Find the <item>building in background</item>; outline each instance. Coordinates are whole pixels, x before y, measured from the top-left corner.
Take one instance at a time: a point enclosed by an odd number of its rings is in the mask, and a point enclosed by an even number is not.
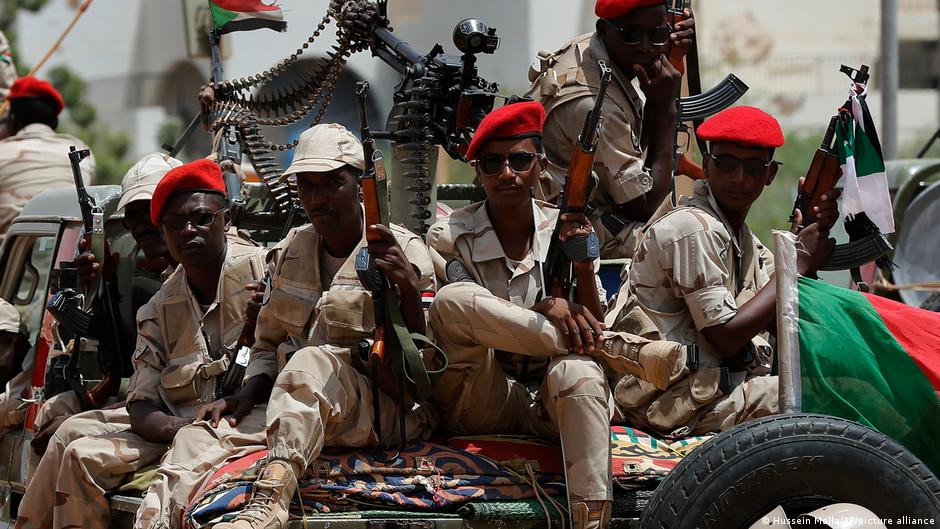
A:
[[[819,132],[848,87],[847,79],[837,72],[840,64],[869,64],[873,71],[871,106],[878,120],[879,0],[823,2],[816,0],[792,0],[785,5],[757,0],[699,0],[695,3],[705,88],[732,70],[752,87],[745,101],[765,107],[779,117],[786,131]],[[99,119],[113,129],[125,131],[134,139],[131,156],[138,157],[158,149],[157,130],[171,116],[187,122],[198,109],[196,94],[209,77],[209,59],[192,55],[196,21],[186,22],[201,0],[96,0],[49,65],[66,64],[87,81],[89,102],[97,108]],[[457,53],[450,39],[454,24],[471,16],[497,28],[503,42],[496,54],[479,58],[480,73],[489,80],[499,82],[505,95],[525,89],[528,66],[540,49],[555,50],[571,37],[593,29],[593,0],[478,0],[474,2],[435,0],[390,0],[390,17],[396,34],[423,52],[439,41],[448,53]],[[899,33],[901,37],[901,91],[899,95],[899,145],[914,142],[935,130],[940,122],[940,49],[940,2],[936,0],[899,0]],[[226,78],[256,74],[281,61],[307,40],[326,11],[327,0],[279,0],[288,21],[288,32],[278,33],[266,30],[230,34],[227,38]],[[366,52],[350,58],[326,118],[357,128],[355,102],[351,88],[358,79],[371,81],[374,120],[387,115],[397,78],[394,71]],[[18,55],[28,63],[35,63],[72,16],[77,3],[72,0],[53,0],[39,13],[18,16]],[[306,53],[299,67],[314,65],[332,45],[332,25]],[[280,141],[291,139],[309,124],[309,118],[273,136]],[[203,133],[192,152],[208,152],[210,140]]]

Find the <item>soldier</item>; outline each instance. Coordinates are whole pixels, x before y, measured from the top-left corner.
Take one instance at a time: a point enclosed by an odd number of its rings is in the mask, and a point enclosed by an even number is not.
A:
[[[267,388],[278,371],[266,412],[266,445],[270,453],[247,506],[232,522],[215,525],[217,529],[248,529],[286,526],[289,505],[301,473],[316,459],[325,445],[357,447],[384,445],[399,440],[397,414],[385,412],[380,416],[382,439],[373,428],[373,381],[362,372],[370,372],[366,366],[355,367],[374,334],[374,311],[371,293],[360,282],[355,267],[356,250],[367,244],[360,195],[359,179],[364,169],[363,148],[354,135],[338,124],[323,124],[302,133],[293,162],[284,174],[296,177],[300,200],[312,224],[293,230],[283,242],[274,269],[267,303],[262,307],[246,380],[266,379]],[[427,249],[419,238],[400,226],[369,226],[381,233],[383,241],[367,243],[376,265],[397,288],[403,319],[410,332],[424,332],[426,322],[420,293],[434,291],[433,267]],[[406,439],[428,439],[436,422],[426,404],[406,415]],[[243,416],[249,404],[263,402],[263,392],[249,398],[243,391],[240,399],[230,399],[212,413],[215,422],[222,413]],[[397,410],[396,401],[380,390],[381,410]]]
[[[21,321],[20,315],[14,306],[4,300],[0,299],[0,383],[4,388],[4,392],[0,396],[0,434],[7,429],[22,424],[27,410],[28,403],[22,400],[27,397],[32,373],[23,369],[22,365],[30,348],[28,331]]]
[[[553,201],[559,193],[577,136],[583,126],[584,118],[593,106],[600,84],[596,61],[603,60],[613,69],[613,81],[609,87],[603,109],[605,120],[593,165],[600,182],[591,199],[596,210],[590,217],[602,245],[601,258],[630,257],[636,244],[632,232],[647,221],[669,192],[677,114],[675,100],[679,93],[681,76],[663,54],[667,43],[687,47],[691,42],[695,20],[689,18],[672,27],[667,23],[665,0],[597,0],[594,11],[598,17],[595,32],[576,37],[554,54],[539,53],[539,70],[530,69],[531,93],[545,106],[547,113],[544,140],[550,178],[542,180],[541,191],[544,199]]]
[[[693,196],[646,228],[640,239],[629,274],[618,295],[617,328],[663,338],[699,346],[698,370],[672,383],[665,393],[629,375],[616,383],[615,396],[634,426],[676,436],[703,434],[723,430],[741,422],[775,413],[778,409],[777,377],[769,375],[773,351],[758,334],[771,331],[775,316],[775,290],[772,255],[748,228],[744,219],[766,185],[773,182],[779,163],[773,160],[774,150],[785,142],[782,132],[775,118],[754,107],[733,107],[716,115],[699,127],[698,135],[710,143],[704,166],[706,179],[695,183]],[[815,212],[819,221],[800,231],[798,269],[802,275],[811,275],[826,261],[834,246],[827,232],[838,216],[836,201],[839,192],[833,190]]]
[[[506,105],[490,113],[480,124],[467,153],[486,192],[487,200],[456,211],[431,227],[428,236],[429,246],[447,260],[446,277],[451,283],[440,290],[430,310],[430,325],[439,344],[448,355],[449,367],[435,386],[434,394],[447,426],[462,435],[502,433],[532,434],[560,440],[565,460],[571,515],[575,529],[607,527],[612,503],[609,424],[614,406],[600,360],[621,371],[626,370],[664,386],[685,369],[685,350],[677,343],[647,341],[627,334],[606,332],[602,322],[602,298],[598,277],[590,270],[577,272],[577,303],[548,294],[542,271],[559,210],[544,202],[532,200],[530,194],[547,163],[541,151],[541,135],[545,112],[537,101]],[[583,214],[567,214],[561,238],[590,234],[590,224]]]
[[[58,187],[74,185],[68,154],[70,145],[80,150],[88,147],[74,136],[54,132],[58,125],[58,116],[64,108],[64,103],[59,93],[47,82],[30,76],[17,79],[13,84],[7,97],[10,102],[9,130],[12,135],[0,141],[0,236],[4,233],[28,200],[41,191]],[[94,182],[95,160],[91,155],[82,162],[84,181],[89,185]]]
[[[42,513],[49,513],[47,499],[54,489],[64,449],[72,441],[82,436],[97,435],[124,430],[130,425],[124,402],[115,402],[103,410],[92,410],[79,414],[81,407],[78,397],[72,390],[54,396],[44,402],[36,416],[37,429],[31,442],[27,470],[27,491],[20,505],[19,514],[34,519]],[[164,241],[160,235],[159,227],[151,223],[150,206],[154,190],[162,177],[170,170],[181,165],[180,161],[161,153],[154,153],[144,157],[128,170],[122,181],[122,193],[116,210],[124,212],[122,221],[144,255],[135,262],[131,296],[134,313],[158,291],[165,276],[175,268]],[[76,260],[81,282],[87,284],[98,272],[100,265],[90,251],[84,251]],[[135,323],[131,336],[137,336]]]
[[[218,380],[232,362],[230,348],[240,335],[245,319],[245,282],[259,279],[263,268],[263,249],[229,241],[225,235],[229,217],[222,174],[217,164],[205,159],[171,169],[156,187],[151,202],[151,223],[159,225],[170,255],[181,265],[166,281],[156,295],[137,312],[138,338],[133,358],[134,374],[128,387],[127,406],[130,428],[125,431],[79,438],[66,446],[58,473],[52,517],[45,516],[40,520],[16,520],[19,527],[55,527],[79,526],[106,529],[110,522],[110,507],[105,492],[119,485],[128,475],[161,459],[177,431],[191,422],[198,409],[214,399]]]

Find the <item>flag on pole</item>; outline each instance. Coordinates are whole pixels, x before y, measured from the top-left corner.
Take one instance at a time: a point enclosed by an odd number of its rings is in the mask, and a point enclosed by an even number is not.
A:
[[[867,85],[854,85],[850,90],[850,107],[847,112],[842,112],[840,121],[836,131],[836,142],[844,179],[843,216],[849,217],[864,212],[884,235],[895,231],[892,206],[881,147],[870,112],[866,102]],[[862,86],[862,92],[858,93],[854,86]]]
[[[245,31],[266,28],[278,31],[285,31],[287,26],[282,10],[275,4],[267,4],[259,0],[208,0],[213,24],[220,34],[236,31]]]
[[[821,281],[800,277],[797,284],[798,304],[798,332],[802,411],[837,416],[869,426],[895,439],[914,453],[935,473],[940,474],[940,314],[860,292],[834,286]]]

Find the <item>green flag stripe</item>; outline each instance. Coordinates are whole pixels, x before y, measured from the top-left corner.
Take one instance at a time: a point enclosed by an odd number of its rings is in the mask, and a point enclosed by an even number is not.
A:
[[[871,140],[858,123],[856,126],[854,147],[856,171],[856,174],[860,177],[872,174],[885,173],[885,168],[884,163],[880,156],[873,145]]]
[[[209,4],[213,25],[218,28],[236,19],[240,14],[236,12],[227,10],[220,7],[211,1]]]
[[[799,337],[801,352],[802,408],[804,412],[821,413],[849,419],[874,428],[902,443],[936,472],[940,472],[940,452],[934,448],[940,441],[940,399],[927,378],[885,325],[879,314],[862,294],[805,278],[799,278]]]

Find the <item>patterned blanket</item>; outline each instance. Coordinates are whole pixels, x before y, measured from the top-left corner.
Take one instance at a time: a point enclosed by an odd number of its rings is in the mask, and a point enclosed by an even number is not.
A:
[[[371,450],[324,452],[299,481],[303,506],[295,499],[291,514],[310,516],[380,510],[395,510],[456,515],[460,507],[470,504],[538,499],[550,504],[552,498],[563,500],[565,492],[560,448],[534,438],[507,436],[450,438],[446,443],[416,442],[399,453]],[[693,448],[708,438],[704,437],[669,442],[654,438],[634,428],[611,427],[613,472],[616,483],[625,488],[644,488],[661,479]],[[199,529],[231,518],[250,499],[253,483],[265,462],[266,452],[259,452],[219,469],[205,492],[192,504],[186,515],[186,525],[191,529]]]

